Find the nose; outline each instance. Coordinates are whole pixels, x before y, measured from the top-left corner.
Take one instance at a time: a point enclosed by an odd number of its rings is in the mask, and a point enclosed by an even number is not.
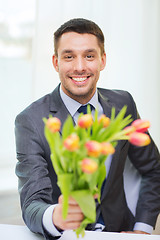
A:
[[[82,57],[77,57],[74,62],[74,71],[80,72],[84,72],[86,68],[86,66],[85,59]]]

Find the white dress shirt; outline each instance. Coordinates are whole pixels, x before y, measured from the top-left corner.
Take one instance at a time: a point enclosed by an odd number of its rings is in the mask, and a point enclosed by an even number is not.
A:
[[[140,182],[140,174],[138,177],[138,172],[134,167],[129,160],[130,159],[127,159],[124,172],[124,185],[127,203],[127,204],[134,216],[135,215],[136,207],[138,198]],[[61,236],[62,232],[61,234],[54,225],[53,222],[52,218],[54,207],[55,209],[56,204],[47,208],[43,216],[43,220],[42,220],[44,228],[53,236]],[[60,95],[64,104],[73,118],[76,124],[78,119],[79,114],[77,111],[81,105],[80,103],[74,100],[64,93],[60,86]],[[98,100],[98,96],[97,89],[94,95],[88,103],[93,105],[95,109],[98,109],[98,114],[99,116],[104,113],[101,105]],[[152,233],[153,227],[147,224],[139,222],[136,222],[133,230],[138,230],[143,231],[148,233]],[[105,165],[106,165],[106,168],[107,176],[109,171],[112,159],[112,157],[108,158]],[[94,113],[94,108],[92,111],[92,116]],[[131,193],[130,189],[132,189],[132,193]],[[103,230],[103,226],[101,229]],[[133,191],[134,188],[135,191]]]

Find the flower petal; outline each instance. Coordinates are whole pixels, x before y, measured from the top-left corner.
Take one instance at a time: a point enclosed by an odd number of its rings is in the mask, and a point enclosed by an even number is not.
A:
[[[84,114],[86,115],[82,115],[78,120],[78,125],[82,128],[87,128],[91,126],[92,126],[93,122],[93,118],[91,114]]]
[[[47,120],[46,125],[50,131],[54,133],[55,132],[59,131],[61,126],[61,122],[58,118],[54,117],[51,117]]]
[[[143,133],[147,131],[150,126],[150,122],[147,120],[138,119],[136,120],[132,123],[133,128],[134,126],[137,132],[142,132]]]
[[[150,144],[151,141],[149,136],[147,134],[138,132],[135,132],[131,134],[129,140],[130,143],[137,146],[145,146],[149,144]]]
[[[87,142],[86,141],[85,147],[86,147],[88,152],[88,156],[97,157],[101,154],[101,148],[102,148],[100,143],[96,141],[92,140]]]
[[[97,170],[98,166],[97,162],[92,159],[88,158],[86,158],[82,160],[81,165],[82,171],[89,174],[93,173]]]
[[[64,146],[67,150],[72,151],[74,151],[78,149],[79,147],[79,137],[75,134],[71,134],[71,135],[67,137],[64,141]]]

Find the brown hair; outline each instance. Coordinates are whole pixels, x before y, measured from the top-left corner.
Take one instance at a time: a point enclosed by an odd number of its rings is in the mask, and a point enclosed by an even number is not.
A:
[[[57,52],[58,48],[58,44],[59,40],[62,35],[63,34],[67,32],[74,32],[82,34],[86,33],[95,35],[97,38],[99,46],[101,50],[101,54],[103,55],[105,51],[104,48],[104,36],[102,31],[99,26],[92,21],[86,19],[80,18],[74,18],[76,19],[72,19],[66,22],[58,28],[56,32],[54,34],[54,50],[56,57],[58,54]]]

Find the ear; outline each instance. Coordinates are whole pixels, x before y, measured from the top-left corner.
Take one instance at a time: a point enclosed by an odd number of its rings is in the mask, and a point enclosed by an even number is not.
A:
[[[54,67],[57,72],[59,72],[58,61],[58,57],[54,55],[52,57],[52,62]]]
[[[101,71],[105,68],[106,64],[106,53],[104,53],[101,58],[101,70],[100,68]]]

